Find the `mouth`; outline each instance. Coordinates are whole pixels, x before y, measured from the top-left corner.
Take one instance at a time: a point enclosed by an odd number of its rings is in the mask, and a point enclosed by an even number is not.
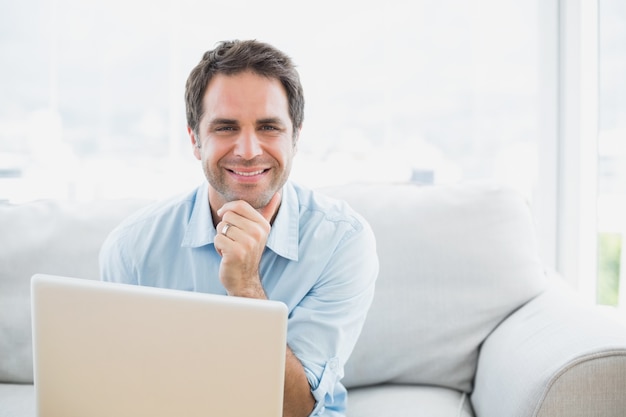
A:
[[[228,171],[236,175],[246,177],[251,177],[262,174],[269,170],[270,169],[261,169],[253,171],[243,171],[228,169]]]
[[[226,170],[236,181],[244,183],[256,182],[261,180],[270,170],[270,168],[240,169],[231,168],[227,168]]]

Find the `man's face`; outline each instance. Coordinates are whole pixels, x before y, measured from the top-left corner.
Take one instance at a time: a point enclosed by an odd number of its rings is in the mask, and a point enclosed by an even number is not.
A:
[[[218,74],[211,79],[203,99],[204,112],[199,124],[197,135],[189,129],[195,157],[200,160],[209,183],[209,199],[213,209],[218,209],[227,201],[244,200],[257,209],[264,207],[275,193],[279,191],[288,179],[295,151],[293,128],[289,115],[287,95],[279,80],[265,77],[247,71],[234,75]]]

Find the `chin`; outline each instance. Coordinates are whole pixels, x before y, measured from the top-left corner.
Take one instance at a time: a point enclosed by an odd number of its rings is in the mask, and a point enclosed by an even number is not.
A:
[[[247,202],[255,209],[259,210],[260,209],[264,208],[269,202],[270,201],[273,194],[269,196],[259,196],[254,198],[248,199],[244,198],[243,200]]]
[[[268,204],[275,192],[273,191],[269,192],[260,194],[256,193],[247,193],[227,192],[222,194],[226,202],[227,201],[237,201],[241,200],[246,202],[251,205],[255,209],[260,209],[264,207]]]

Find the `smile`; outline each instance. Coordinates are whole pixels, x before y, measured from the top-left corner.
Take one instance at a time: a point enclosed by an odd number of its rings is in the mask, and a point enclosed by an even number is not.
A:
[[[234,173],[234,174],[242,176],[248,176],[248,177],[262,174],[263,173],[267,170],[264,169],[262,169],[260,170],[248,172],[244,172],[233,170],[230,171]]]

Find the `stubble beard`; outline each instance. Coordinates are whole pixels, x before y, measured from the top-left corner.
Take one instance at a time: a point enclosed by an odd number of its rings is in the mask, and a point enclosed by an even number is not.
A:
[[[233,189],[227,182],[227,175],[219,167],[213,170],[207,164],[203,164],[204,173],[210,185],[222,198],[226,202],[242,200],[245,201],[257,210],[264,208],[270,201],[274,194],[280,190],[286,182],[289,176],[291,164],[282,171],[278,177],[273,176],[268,186],[261,190],[258,185],[250,184],[251,185],[241,184],[238,185],[238,190]],[[272,170],[278,169],[273,166]],[[270,171],[270,175],[274,174]]]

